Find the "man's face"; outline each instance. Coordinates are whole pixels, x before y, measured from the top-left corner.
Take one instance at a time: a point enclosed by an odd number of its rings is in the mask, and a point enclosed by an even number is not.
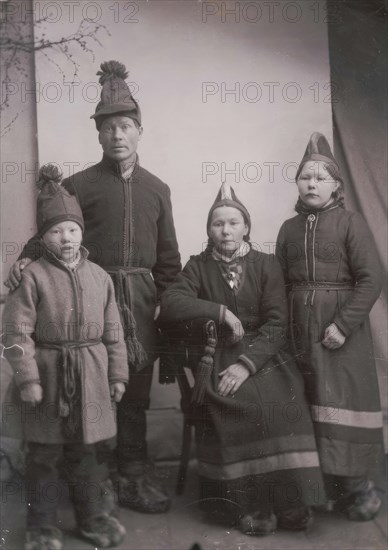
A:
[[[102,124],[99,133],[99,141],[105,154],[111,159],[117,162],[127,161],[132,162],[135,160],[137,148],[142,132],[142,128],[137,126],[133,119],[126,116],[112,116],[105,119]]]

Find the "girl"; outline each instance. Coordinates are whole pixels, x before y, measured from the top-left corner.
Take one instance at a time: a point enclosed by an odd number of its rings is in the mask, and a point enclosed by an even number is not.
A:
[[[299,197],[296,207],[298,215],[286,221],[281,227],[278,238],[277,255],[283,268],[289,295],[291,323],[291,336],[297,360],[304,377],[318,444],[328,495],[335,503],[336,509],[344,511],[350,520],[370,520],[378,513],[381,503],[373,484],[368,478],[369,472],[378,463],[382,433],[382,422],[377,379],[368,315],[381,290],[379,261],[372,236],[360,215],[343,209],[342,181],[336,161],[324,136],[317,132],[312,135],[296,175]]]
[[[166,322],[183,321],[205,318],[213,320],[218,328],[218,343],[216,347],[212,372],[206,383],[202,409],[202,422],[195,425],[202,503],[203,508],[231,522],[237,522],[243,532],[254,535],[264,535],[273,532],[277,526],[288,529],[304,529],[312,523],[309,506],[323,501],[321,477],[312,425],[303,394],[303,380],[292,359],[283,349],[287,311],[283,278],[276,257],[254,251],[249,242],[251,224],[249,212],[225,183],[209,213],[207,227],[209,242],[207,250],[197,256],[192,256],[182,272],[162,296],[161,320]]]

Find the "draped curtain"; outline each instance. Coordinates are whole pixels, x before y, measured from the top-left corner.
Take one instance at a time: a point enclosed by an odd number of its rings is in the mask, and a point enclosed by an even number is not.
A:
[[[388,450],[387,424],[388,420],[387,399],[387,238],[387,65],[385,32],[387,7],[383,0],[329,0],[327,5],[332,95],[334,147],[335,155],[340,164],[345,182],[345,198],[347,208],[358,211],[364,216],[374,236],[380,258],[384,276],[384,286],[381,296],[371,312],[371,323],[385,419],[385,445]]]

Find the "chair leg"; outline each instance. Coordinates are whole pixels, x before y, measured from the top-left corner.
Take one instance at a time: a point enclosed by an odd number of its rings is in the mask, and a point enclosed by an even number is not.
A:
[[[177,479],[176,490],[176,495],[183,495],[188,466],[190,455],[191,444],[192,426],[191,424],[184,415],[184,420],[181,453],[180,462]]]

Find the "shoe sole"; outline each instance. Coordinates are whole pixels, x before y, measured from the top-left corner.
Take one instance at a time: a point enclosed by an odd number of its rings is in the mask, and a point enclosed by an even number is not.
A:
[[[145,506],[135,501],[129,501],[124,499],[119,496],[118,499],[119,506],[130,509],[142,513],[157,514],[162,513],[166,513],[170,509],[171,505],[171,501],[167,501],[158,505],[153,505]]]

